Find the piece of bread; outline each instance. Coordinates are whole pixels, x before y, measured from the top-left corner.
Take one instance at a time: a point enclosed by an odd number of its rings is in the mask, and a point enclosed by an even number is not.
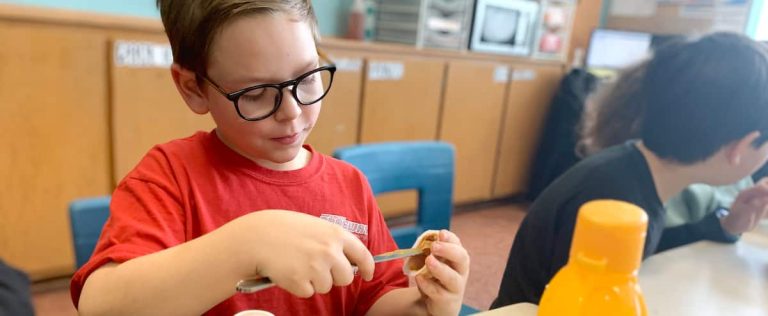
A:
[[[413,248],[422,249],[422,254],[409,257],[404,261],[403,270],[406,275],[411,276],[422,275],[427,278],[431,277],[431,274],[427,268],[425,263],[426,259],[431,253],[431,249],[432,243],[439,240],[439,231],[435,230],[428,230],[419,236],[413,246]]]

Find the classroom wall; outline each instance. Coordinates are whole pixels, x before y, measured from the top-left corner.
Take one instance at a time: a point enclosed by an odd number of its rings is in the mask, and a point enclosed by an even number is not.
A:
[[[751,14],[747,32],[751,35],[757,40],[762,41],[768,41],[768,3],[762,0],[754,0]]]
[[[315,0],[313,1],[321,32],[324,35],[332,35],[336,36],[345,34],[347,19],[347,14],[353,0]]]
[[[124,0],[69,0],[65,1],[59,0],[0,0],[0,3],[4,3],[28,5],[49,7],[74,10],[127,15],[145,17],[160,17],[155,5],[155,0],[132,0],[128,1]]]
[[[5,3],[49,7],[82,11],[88,11],[102,13],[116,14],[154,18],[159,18],[159,13],[155,6],[156,0],[69,0],[65,1],[59,0],[0,0],[0,3]],[[345,29],[347,11],[353,0],[314,0],[315,9],[317,14],[321,33],[327,36],[333,36],[343,34]]]

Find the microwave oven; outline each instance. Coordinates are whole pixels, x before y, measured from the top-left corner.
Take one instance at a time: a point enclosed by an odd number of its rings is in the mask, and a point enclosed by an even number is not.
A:
[[[470,50],[482,52],[511,55],[530,55],[535,41],[535,32],[538,24],[539,14],[539,2],[524,0],[478,0],[476,4],[472,32],[470,40]]]

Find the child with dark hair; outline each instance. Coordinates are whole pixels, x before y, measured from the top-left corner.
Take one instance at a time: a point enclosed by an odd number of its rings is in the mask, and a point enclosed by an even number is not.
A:
[[[612,199],[630,202],[644,208],[649,218],[643,258],[663,250],[700,240],[733,241],[735,235],[752,229],[768,210],[768,183],[759,183],[736,202],[744,206],[726,216],[714,212],[698,221],[665,229],[666,215],[663,203],[694,182],[715,185],[731,184],[751,174],[768,159],[768,145],[765,140],[768,127],[768,56],[765,48],[744,36],[726,33],[716,33],[703,37],[665,46],[659,49],[646,65],[620,80],[619,87],[639,87],[625,101],[643,113],[638,127],[639,140],[611,147],[580,162],[548,187],[532,205],[515,238],[499,293],[492,307],[524,302],[538,303],[546,285],[559,269],[567,262],[578,209],[583,203],[597,199]]]
[[[585,111],[579,126],[580,139],[577,145],[577,154],[583,158],[594,154],[604,149],[624,143],[628,141],[640,138],[640,130],[644,109],[644,104],[640,96],[642,77],[648,65],[647,60],[623,71],[620,78],[604,89],[585,107]],[[737,196],[741,193],[746,195],[750,194],[748,189],[754,186],[753,176],[748,176],[734,184],[723,186],[713,186],[705,184],[694,184],[689,186],[680,193],[664,203],[666,214],[665,227],[673,227],[699,221],[712,213],[719,212],[725,214],[730,212],[729,207],[738,213],[744,205],[738,203],[734,204],[734,200],[741,201]]]

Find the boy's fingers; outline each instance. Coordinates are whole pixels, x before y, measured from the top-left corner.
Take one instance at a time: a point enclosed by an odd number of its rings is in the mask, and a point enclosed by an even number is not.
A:
[[[461,242],[458,236],[451,232],[444,229],[440,231],[439,237],[439,241],[441,241],[461,245]]]
[[[440,281],[441,284],[449,291],[453,293],[460,293],[462,289],[462,276],[456,271],[444,263],[441,262],[432,255],[427,257],[426,262],[428,268],[433,277]]]
[[[347,286],[353,281],[354,275],[353,267],[346,258],[339,258],[337,257],[331,268],[331,273],[333,280],[333,284],[339,286]]]
[[[328,293],[331,289],[333,285],[333,280],[330,273],[320,273],[312,280],[312,284],[315,292],[322,294]]]
[[[768,196],[768,184],[762,182],[757,185],[743,190],[737,195],[737,199],[746,202],[756,198]]]
[[[425,295],[431,298],[438,297],[444,290],[441,285],[436,282],[435,280],[431,280],[426,278],[422,276],[416,276],[415,280],[420,291]]]
[[[315,293],[313,285],[309,282],[297,282],[299,283],[294,283],[287,286],[283,289],[301,298],[306,298],[311,297]]]
[[[758,207],[756,207],[756,209],[754,213],[756,214],[758,219],[764,217],[767,213],[768,215],[768,201],[766,201]]]
[[[466,250],[459,244],[443,242],[437,242],[432,245],[432,254],[443,259],[447,260],[447,264],[463,276],[467,275],[469,271],[469,255]]]
[[[360,274],[365,281],[369,281],[373,279],[374,271],[374,263],[372,255],[359,239],[350,233],[346,233],[344,243],[344,253],[351,264],[356,265]]]
[[[755,214],[759,216],[768,210],[768,197],[755,197],[748,201],[745,201],[745,203],[732,205],[731,210],[733,215],[739,215],[736,213],[749,214]]]
[[[767,215],[768,215],[768,203],[764,204],[763,204],[761,209],[758,213],[758,216],[759,218],[764,217]]]

